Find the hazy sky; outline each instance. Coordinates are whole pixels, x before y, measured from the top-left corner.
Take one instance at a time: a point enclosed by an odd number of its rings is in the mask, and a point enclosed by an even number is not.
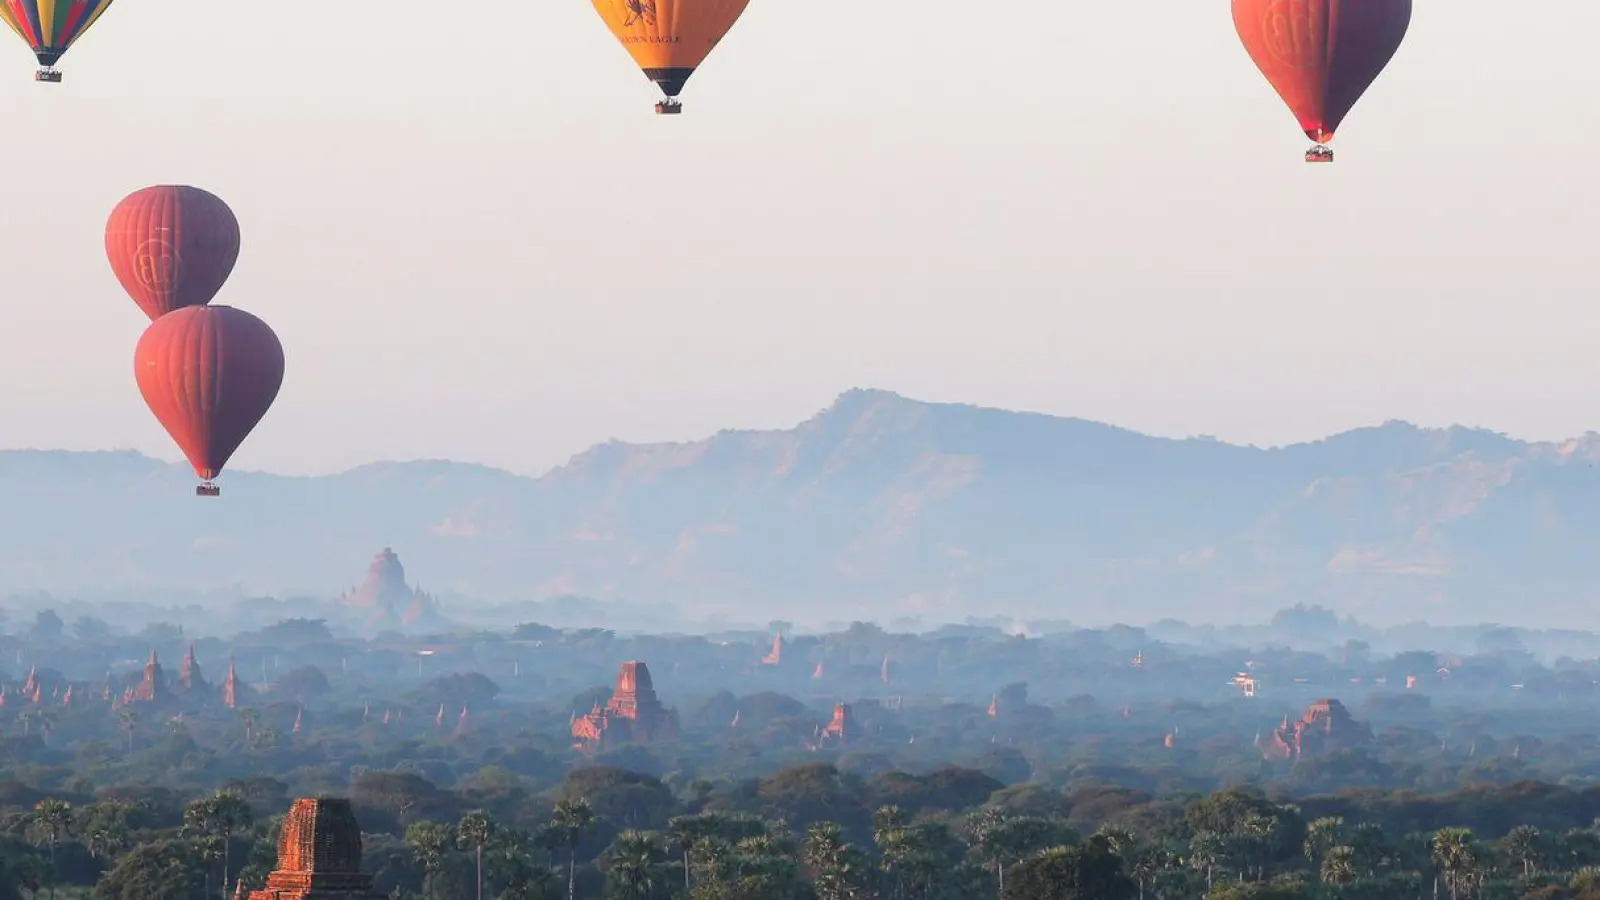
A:
[[[63,85],[34,84],[32,55],[9,33],[0,47],[0,95],[9,146],[0,228],[10,318],[0,337],[0,447],[134,448],[173,460],[179,456],[137,395],[130,359],[145,320],[111,275],[101,244],[105,216],[124,194],[152,183],[192,183],[222,195],[242,220],[243,255],[219,298],[268,320],[285,342],[289,373],[277,403],[232,466],[318,473],[377,459],[448,457],[538,473],[599,440],[695,439],[723,427],[787,427],[851,386],[1105,420],[1160,434],[1281,443],[1399,416],[1428,424],[1466,422],[1548,439],[1600,428],[1594,242],[1600,215],[1593,34],[1600,30],[1600,5],[1580,1],[1422,0],[1402,51],[1342,128],[1334,167],[1304,165],[1305,138],[1237,43],[1225,0],[1147,3],[756,1],[687,88],[683,117],[653,116],[655,93],[584,0],[499,1],[467,16],[433,0],[317,4],[314,14],[276,4],[122,0],[62,61]]]

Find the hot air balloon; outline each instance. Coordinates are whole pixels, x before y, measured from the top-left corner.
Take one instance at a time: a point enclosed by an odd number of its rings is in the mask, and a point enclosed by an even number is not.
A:
[[[135,373],[139,389],[147,405],[178,445],[203,483],[195,488],[198,496],[218,497],[221,489],[212,483],[232,455],[272,405],[285,375],[282,344],[268,325],[249,313],[227,306],[191,306],[163,315],[148,326],[135,350]]]
[[[85,33],[111,5],[114,0],[0,0],[0,18],[25,40],[34,52],[41,67],[36,73],[35,81],[59,83],[63,78],[53,66],[71,45]]]
[[[657,114],[679,114],[682,104],[676,99],[691,75],[742,14],[749,0],[592,0],[596,10],[648,79],[657,84],[666,98],[655,105]]]
[[[130,296],[152,320],[176,309],[208,304],[228,279],[240,251],[240,230],[234,214],[220,198],[196,187],[164,185],[145,188],[122,199],[108,218],[105,235],[106,252],[115,275]]]
[[[1302,130],[1317,144],[1305,155],[1308,162],[1333,162],[1333,152],[1328,146],[1346,115],[1389,63],[1404,39],[1411,19],[1412,0],[1231,0],[1236,31],[1253,60],[1299,120]]]

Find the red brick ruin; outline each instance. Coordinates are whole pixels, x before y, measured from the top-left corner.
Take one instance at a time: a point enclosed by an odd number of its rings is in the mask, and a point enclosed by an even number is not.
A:
[[[384,896],[373,891],[373,877],[361,872],[362,842],[360,830],[349,800],[332,798],[304,799],[295,800],[284,822],[277,867],[269,876],[265,889],[250,892],[248,900],[384,900]]]
[[[572,721],[571,734],[581,749],[603,749],[627,743],[652,743],[675,740],[679,731],[679,718],[676,710],[668,709],[658,700],[648,668],[644,662],[630,661],[622,665],[615,690],[608,704],[603,708],[597,703],[589,713]]]

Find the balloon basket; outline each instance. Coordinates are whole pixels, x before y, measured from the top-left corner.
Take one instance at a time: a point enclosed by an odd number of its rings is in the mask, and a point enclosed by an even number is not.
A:
[[[210,483],[207,483],[196,486],[196,496],[201,497],[219,497],[221,492],[220,487]]]
[[[1305,159],[1307,163],[1330,163],[1334,162],[1334,151],[1329,147],[1320,144],[1315,146],[1306,152]]]
[[[682,104],[674,99],[669,99],[655,104],[655,112],[659,115],[679,115],[682,111]]]
[[[46,67],[38,70],[35,74],[35,81],[43,83],[61,83],[62,79],[62,73],[52,68]]]

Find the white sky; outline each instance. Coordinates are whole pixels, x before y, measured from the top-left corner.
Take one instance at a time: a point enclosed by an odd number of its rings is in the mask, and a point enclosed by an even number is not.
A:
[[[0,47],[0,95],[9,149],[0,232],[9,318],[0,340],[0,447],[136,448],[169,459],[179,456],[137,396],[130,356],[145,321],[112,276],[100,242],[106,214],[124,194],[152,183],[187,182],[215,191],[237,210],[245,241],[239,265],[218,299],[262,315],[284,339],[290,368],[277,405],[235,458],[232,467],[320,473],[374,460],[448,456],[535,474],[602,439],[691,439],[725,427],[787,427],[851,386],[1105,420],[1155,433],[1280,443],[1400,416],[1427,424],[1466,422],[1548,439],[1600,428],[1594,240],[1600,217],[1593,34],[1600,30],[1600,5],[1575,0],[1419,2],[1406,46],[1342,128],[1334,167],[1304,165],[1305,138],[1239,46],[1223,0],[1102,3],[837,0],[757,0],[685,91],[685,116],[653,116],[654,93],[584,0],[478,3],[468,15],[433,0],[327,3],[288,12],[282,4],[122,0],[62,61],[63,85],[35,85],[30,53],[8,33]]]

